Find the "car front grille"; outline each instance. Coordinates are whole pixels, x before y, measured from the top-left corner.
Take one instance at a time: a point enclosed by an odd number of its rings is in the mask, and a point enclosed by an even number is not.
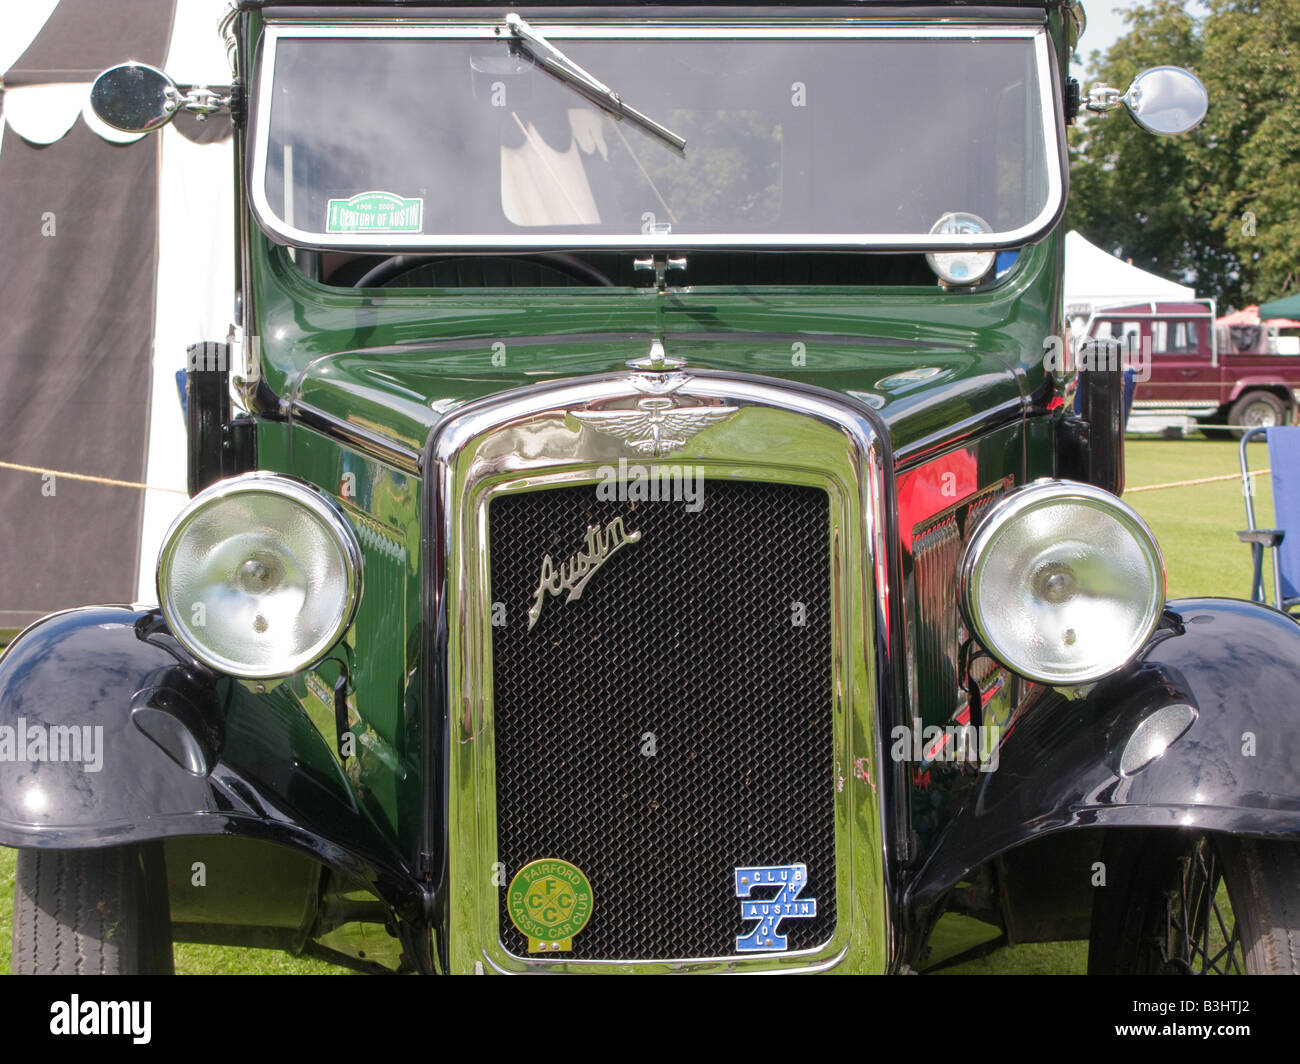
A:
[[[488,510],[492,601],[492,736],[495,762],[497,858],[503,871],[499,918],[502,945],[513,955],[528,956],[528,941],[511,923],[504,886],[523,865],[544,858],[567,860],[588,876],[594,899],[592,919],[572,941],[573,960],[653,960],[738,956],[736,939],[756,926],[742,919],[734,869],[749,866],[805,864],[809,877],[801,898],[816,898],[816,917],[785,919],[778,928],[793,952],[827,943],[836,927],[830,522],[828,495],[818,488],[735,480],[708,480],[699,513],[680,501],[604,501],[592,485],[501,494]],[[606,527],[616,516],[641,539],[621,546],[599,567],[576,600],[546,594],[534,628],[528,622],[545,554],[558,566],[583,549],[588,526]]]
[[[915,606],[911,611],[915,649],[914,714],[928,724],[947,724],[967,703],[967,693],[958,668],[958,649],[969,636],[959,611],[959,567],[961,555],[971,532],[989,508],[1004,495],[1008,485],[1002,482],[914,530],[912,544],[914,572]],[[981,655],[971,665],[971,675],[981,686],[998,668],[992,659]]]

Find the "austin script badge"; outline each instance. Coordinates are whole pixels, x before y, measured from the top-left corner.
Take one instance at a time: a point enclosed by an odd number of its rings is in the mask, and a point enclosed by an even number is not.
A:
[[[638,542],[643,534],[639,531],[626,532],[621,517],[615,517],[602,529],[597,525],[587,526],[585,548],[556,568],[549,554],[543,557],[539,582],[529,614],[529,631],[533,628],[541,614],[546,595],[557,596],[567,591],[566,603],[578,599],[590,579],[612,554],[625,544]]]

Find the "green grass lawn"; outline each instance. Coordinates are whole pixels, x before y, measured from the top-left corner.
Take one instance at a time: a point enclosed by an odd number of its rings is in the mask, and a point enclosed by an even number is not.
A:
[[[1144,517],[1159,541],[1165,556],[1170,598],[1205,595],[1245,598],[1248,594],[1251,572],[1249,547],[1237,541],[1235,532],[1246,527],[1243,493],[1238,479],[1214,483],[1126,494],[1126,500]],[[1212,441],[1197,437],[1184,440],[1129,440],[1126,448],[1127,488],[1239,473],[1237,441]],[[1273,515],[1270,478],[1255,477],[1255,508],[1258,527],[1272,527]],[[1252,469],[1267,469],[1267,453],[1263,443],[1252,445]]]
[[[7,974],[11,972],[12,911],[16,851],[0,846],[0,971]]]
[[[1249,549],[1235,539],[1235,530],[1246,527],[1242,495],[1238,481],[1230,481],[1130,494],[1127,499],[1151,526],[1165,553],[1170,598],[1198,595],[1245,597],[1249,587],[1250,571]],[[1129,440],[1126,455],[1128,488],[1238,472],[1237,445],[1230,441],[1193,440]],[[176,969],[181,974],[340,973],[345,970],[322,962],[271,951],[195,945],[176,946]],[[1020,945],[1000,949],[987,956],[946,970],[952,973],[985,974],[1058,974],[1083,972],[1086,965],[1086,943],[1079,942]],[[15,852],[0,847],[0,972],[9,972]],[[1261,527],[1270,527],[1272,510],[1268,477],[1260,478],[1256,499],[1257,519]],[[1265,467],[1264,447],[1260,446],[1256,468]]]

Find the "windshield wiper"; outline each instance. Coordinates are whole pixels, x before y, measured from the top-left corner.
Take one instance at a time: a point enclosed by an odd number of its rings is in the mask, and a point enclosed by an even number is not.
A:
[[[509,13],[505,18],[505,25],[512,35],[545,70],[576,89],[598,106],[618,118],[627,118],[647,132],[657,137],[678,153],[684,155],[685,139],[637,110],[625,104],[619,95],[575,63],[537,32],[517,13]]]

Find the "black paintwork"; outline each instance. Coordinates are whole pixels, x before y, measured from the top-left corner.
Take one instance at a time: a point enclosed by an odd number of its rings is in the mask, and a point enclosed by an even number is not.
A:
[[[204,342],[189,346],[186,380],[187,402],[188,475],[187,482],[190,495],[195,494],[223,477],[223,436],[230,417],[228,363],[229,347],[225,344]]]
[[[1091,826],[1187,827],[1252,835],[1300,835],[1300,623],[1271,608],[1232,599],[1196,599],[1171,602],[1158,630],[1133,664],[1097,685],[1085,699],[1074,701],[1044,689],[1027,705],[1003,743],[996,771],[980,775],[905,891],[904,906],[917,911],[928,908],[969,871],[1010,848],[1060,830]],[[1119,758],[1135,726],[1156,709],[1176,701],[1192,704],[1199,715],[1190,728],[1160,757],[1127,778],[1119,774]]]
[[[186,378],[187,456],[187,487],[192,496],[220,479],[256,469],[256,428],[253,419],[246,415],[232,417],[230,397],[229,344],[204,342],[189,346]]]
[[[0,724],[12,727],[22,717],[26,727],[83,726],[103,727],[102,768],[94,773],[78,762],[7,762],[0,773],[0,844],[15,847],[84,848],[185,835],[240,835],[274,842],[306,853],[328,866],[363,880],[403,922],[421,922],[424,901],[412,871],[355,800],[332,753],[299,708],[269,696],[256,697],[229,678],[215,676],[191,660],[167,632],[156,611],[139,612],[120,607],[88,607],[49,616],[18,637],[0,660]],[[132,708],[160,700],[182,716],[203,721],[201,742],[219,756],[207,775],[187,771],[132,722]]]
[[[1079,375],[1079,394],[1082,419],[1088,425],[1086,446],[1087,468],[1086,481],[1115,494],[1122,494],[1124,482],[1124,384],[1121,369],[1117,368],[1084,372]]]
[[[225,712],[214,679],[204,670],[189,667],[179,661],[160,668],[144,680],[144,684],[131,698],[131,722],[184,769],[195,775],[209,776],[218,762],[225,738]]]

